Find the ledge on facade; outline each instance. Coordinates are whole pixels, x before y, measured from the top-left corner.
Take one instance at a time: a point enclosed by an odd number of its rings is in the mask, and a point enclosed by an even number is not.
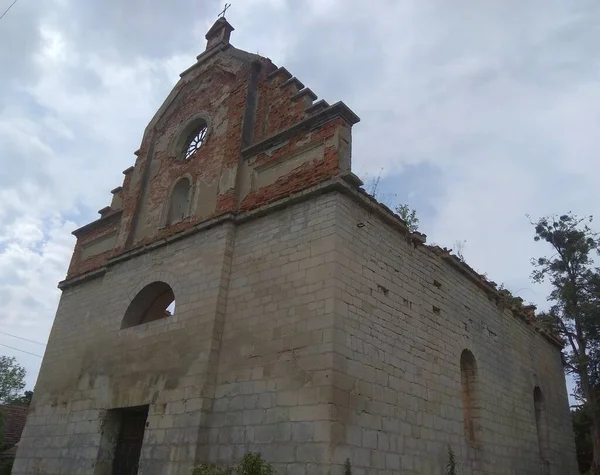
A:
[[[60,282],[59,281],[58,288],[61,290],[92,280],[96,278],[101,277],[106,273],[106,265],[96,269],[76,276],[67,278]]]
[[[292,78],[292,74],[284,67],[279,67],[274,71],[268,74],[267,79],[271,80],[281,75],[287,79],[288,79]]]
[[[208,50],[206,50],[200,54],[196,58],[197,62],[179,74],[180,78],[184,76],[192,70],[196,68],[202,64],[210,58],[220,52],[226,50],[233,46],[229,43],[224,41],[220,41],[214,45]]]
[[[285,82],[279,87],[284,88],[292,84],[296,85],[297,89],[300,90],[304,89],[305,85],[297,78],[296,77],[292,77]]]
[[[326,109],[331,106],[323,99],[320,100],[314,103],[305,109],[305,113],[310,114],[319,112],[322,110]]]
[[[238,213],[227,213],[197,224],[176,234],[130,250],[109,259],[103,267],[79,276],[67,279],[59,283],[59,288],[64,289],[73,285],[104,275],[107,267],[122,262],[196,233],[227,222],[239,223],[251,220],[318,195],[336,191],[352,197],[364,206],[375,212],[388,223],[401,232],[415,245],[425,245],[427,235],[417,232],[411,232],[402,218],[370,195],[361,187],[363,183],[354,173],[348,172],[333,178],[329,178],[310,187],[273,202],[252,210]],[[515,298],[507,291],[498,290],[495,283],[487,280],[449,250],[438,246],[425,246],[425,249],[439,257],[476,285],[498,304],[511,301],[505,305],[514,316],[530,326],[552,344],[562,349],[563,345],[558,338],[542,328],[530,317],[531,306],[522,306],[515,302],[519,298]],[[72,233],[88,232],[88,227],[106,223],[112,217],[122,212],[118,211],[105,218],[96,221]]]
[[[131,166],[121,172],[125,175],[127,175],[134,171],[134,166]]]
[[[358,123],[360,119],[351,109],[342,102],[338,102],[325,109],[295,124],[288,128],[242,150],[242,157],[247,158],[256,155],[261,152],[270,148],[277,144],[290,138],[304,128],[310,128],[338,117],[342,118],[351,125]]]
[[[510,310],[514,317],[520,319],[529,325],[533,325],[535,331],[543,335],[549,341],[556,346],[563,348],[563,343],[554,335],[544,329],[537,324],[531,314],[532,310],[535,311],[535,305],[522,306],[523,300],[519,297],[515,297],[506,289],[502,290],[498,289],[496,283],[487,279],[476,271],[470,266],[456,255],[451,254],[451,250],[437,246],[428,246],[429,249],[462,274],[484,291],[487,295],[495,301],[498,306],[501,306]]]
[[[98,219],[73,231],[72,234],[78,238],[98,228],[117,220],[122,215],[123,209],[117,210],[109,214],[105,214]]]
[[[292,97],[292,101],[295,101],[305,96],[308,96],[312,101],[316,100],[318,96],[309,88],[307,87],[300,91]]]
[[[121,192],[122,192],[123,188],[122,186],[119,186],[117,187],[112,190],[111,189],[111,194],[117,194]]]

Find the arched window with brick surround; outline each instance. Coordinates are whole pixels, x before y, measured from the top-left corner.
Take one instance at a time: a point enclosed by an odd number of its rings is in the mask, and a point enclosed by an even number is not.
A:
[[[547,456],[547,443],[548,445],[547,434],[548,429],[547,425],[543,394],[539,386],[535,386],[533,394],[535,417],[539,451],[540,456],[544,461]]]
[[[144,287],[134,298],[126,310],[121,326],[122,329],[153,321],[173,315],[175,311],[175,296],[171,287],[164,282],[156,281]]]
[[[461,380],[461,385],[464,423],[465,437],[469,443],[477,443],[478,419],[479,413],[477,397],[477,366],[475,358],[471,351],[464,349],[460,357]]]
[[[168,225],[176,223],[184,219],[189,216],[192,188],[190,179],[187,177],[182,177],[175,185],[172,190],[169,203],[169,206],[166,223]]]

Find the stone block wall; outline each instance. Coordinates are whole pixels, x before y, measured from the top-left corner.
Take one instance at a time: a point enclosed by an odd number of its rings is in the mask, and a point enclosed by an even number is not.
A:
[[[481,289],[430,248],[412,243],[401,223],[388,216],[351,187],[338,182],[255,212],[237,216],[154,248],[123,257],[108,268],[103,275],[64,289],[13,473],[109,475],[112,453],[110,408],[150,405],[139,475],[188,475],[194,461],[232,462],[248,451],[259,451],[284,475],[341,475],[345,458],[351,459],[355,475],[443,475],[449,445],[456,453],[461,475],[576,475],[574,448],[559,348],[525,322],[500,307]],[[119,326],[129,303],[145,285],[157,280],[170,284],[176,297],[175,315],[123,330]],[[475,442],[465,435],[460,355],[466,348],[476,360],[472,414]],[[533,396],[536,385],[544,393],[545,464],[540,455]]]
[[[189,474],[194,461],[206,412],[212,404],[210,387],[214,379],[210,369],[215,366],[218,353],[219,334],[222,330],[223,294],[226,290],[233,226],[225,224],[114,265],[101,277],[64,289],[36,387],[31,412],[21,441],[13,474],[71,474],[107,475],[111,473],[112,455],[100,452],[109,409],[145,405],[150,405],[141,459],[140,474]],[[121,321],[130,302],[144,286],[155,281],[163,281],[170,285],[175,295],[175,312],[172,316],[121,330]]]
[[[341,195],[336,210],[336,269],[334,399],[339,435],[332,462],[340,465],[349,456],[357,474],[443,474],[448,458],[448,445],[455,451],[461,475],[505,474],[534,475],[540,474],[575,475],[577,471],[566,388],[559,349],[523,321],[497,306],[481,289],[427,247],[416,246],[378,214]],[[474,404],[477,408],[474,443],[467,442],[464,423],[460,359],[465,348],[474,354],[477,365]],[[543,391],[547,437],[544,463],[540,456],[534,407],[534,389],[537,385]]]
[[[232,261],[232,269],[213,412],[210,418],[208,459],[215,462],[224,462],[239,458],[247,451],[258,451],[275,464],[281,474],[327,473],[330,456],[330,422],[335,409],[332,405],[331,384],[333,361],[334,258],[336,201],[334,195],[324,195],[312,200],[285,208],[262,218],[238,226]]]

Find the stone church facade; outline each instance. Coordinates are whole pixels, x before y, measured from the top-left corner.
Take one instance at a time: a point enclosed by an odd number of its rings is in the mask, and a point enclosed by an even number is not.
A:
[[[74,232],[77,242],[66,280],[59,284],[62,294],[12,474],[185,475],[197,462],[231,462],[249,451],[261,452],[281,475],[342,474],[344,460],[350,459],[355,474],[442,475],[448,459],[448,446],[455,453],[461,475],[575,475],[577,471],[560,342],[537,326],[532,308],[521,306],[445,249],[425,244],[425,235],[411,232],[400,218],[365,193],[351,169],[351,128],[360,120],[344,103],[327,104],[287,71],[261,56],[242,51],[230,45],[231,24],[220,18],[207,33],[207,48],[186,71],[145,130],[134,166],[124,171],[124,184],[113,190],[112,204],[100,211],[100,218]]]

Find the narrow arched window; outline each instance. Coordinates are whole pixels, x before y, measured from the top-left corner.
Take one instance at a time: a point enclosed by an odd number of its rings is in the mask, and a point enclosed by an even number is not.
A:
[[[477,367],[475,358],[471,351],[464,349],[460,357],[461,380],[461,385],[465,436],[468,442],[473,443],[477,440],[476,436],[478,419],[477,382]]]
[[[538,439],[539,453],[541,458],[546,460],[547,450],[547,425],[543,394],[540,388],[536,386],[533,393],[535,417],[537,435]]]
[[[171,287],[164,282],[158,281],[145,286],[134,298],[126,310],[121,326],[122,329],[138,325],[170,316],[174,314],[175,310],[175,296]]]
[[[189,208],[191,189],[191,184],[189,178],[181,178],[174,187],[171,194],[166,225],[175,223],[180,221],[187,217],[189,213]]]

